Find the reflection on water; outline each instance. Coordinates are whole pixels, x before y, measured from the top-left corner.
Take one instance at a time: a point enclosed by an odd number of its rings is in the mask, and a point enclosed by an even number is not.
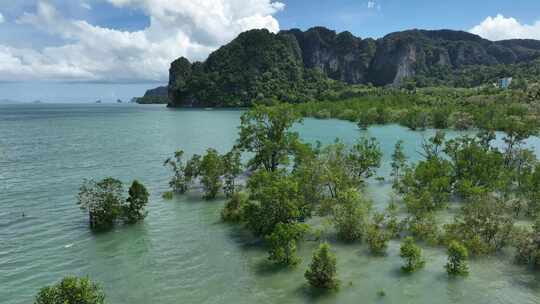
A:
[[[332,243],[338,258],[338,272],[343,288],[336,294],[321,294],[307,288],[303,275],[317,242],[304,242],[299,249],[304,261],[295,269],[276,268],[267,262],[265,250],[242,229],[219,222],[219,213],[224,201],[206,202],[196,193],[163,202],[160,195],[166,190],[168,173],[161,163],[176,149],[181,148],[188,153],[202,153],[211,146],[223,152],[230,149],[235,139],[240,113],[235,111],[168,110],[161,106],[115,105],[18,105],[0,107],[0,274],[0,297],[2,303],[13,304],[29,303],[39,288],[56,281],[66,274],[87,275],[103,283],[110,303],[359,303],[540,303],[540,277],[511,263],[511,252],[471,261],[471,275],[466,279],[449,280],[444,271],[445,251],[434,248],[425,248],[427,267],[411,276],[400,272],[399,243],[391,240],[387,257],[371,257],[366,246]],[[75,196],[83,178],[114,176],[127,182],[139,178],[152,192],[149,216],[142,224],[119,227],[110,233],[92,234],[87,227],[86,218],[75,205]],[[398,126],[373,127],[366,131],[359,131],[353,124],[336,120],[323,121],[309,119],[296,128],[306,141],[330,143],[338,136],[350,144],[361,134],[378,138],[385,155],[378,175],[387,177],[390,170],[390,155],[397,139],[405,140],[405,151],[413,161],[419,159],[416,150],[424,137],[428,137],[434,131],[412,132]],[[368,190],[378,208],[384,208],[391,194],[391,184],[371,181]],[[529,143],[539,152],[540,141],[536,138]]]

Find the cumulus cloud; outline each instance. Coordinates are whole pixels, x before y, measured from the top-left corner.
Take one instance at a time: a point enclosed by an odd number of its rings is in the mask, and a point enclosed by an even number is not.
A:
[[[496,17],[488,17],[478,25],[469,30],[471,32],[484,38],[496,41],[498,40],[513,39],[540,39],[540,20],[532,24],[523,24],[514,18],[510,17],[507,18],[499,13]]]
[[[0,24],[4,23],[5,21],[5,19],[2,13],[0,13]]]
[[[35,12],[23,14],[16,22],[20,24],[32,25],[67,41],[64,45],[47,47],[39,50],[14,48],[0,44],[0,81],[45,79],[50,80],[117,81],[166,81],[168,76],[168,67],[171,61],[180,56],[184,56],[192,60],[203,60],[212,51],[231,40],[242,31],[257,28],[266,28],[273,32],[279,31],[279,25],[273,15],[284,8],[283,3],[266,0],[108,0],[112,5],[121,8],[142,10],[150,18],[150,25],[141,31],[124,31],[97,26],[82,20],[73,20],[65,17],[49,2],[41,0],[37,5]]]

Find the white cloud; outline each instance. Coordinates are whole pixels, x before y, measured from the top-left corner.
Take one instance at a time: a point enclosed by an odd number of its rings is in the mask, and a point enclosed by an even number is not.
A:
[[[81,2],[80,6],[83,8],[87,10],[91,10],[92,8],[92,7],[89,3],[83,2]]]
[[[469,30],[470,32],[478,35],[484,38],[496,41],[498,40],[513,39],[540,39],[540,20],[530,25],[521,23],[516,19],[511,17],[507,18],[500,14],[495,17],[488,17],[478,25]]]
[[[0,81],[25,80],[70,80],[93,81],[143,81],[148,80],[167,81],[169,63],[181,55],[193,60],[203,60],[212,51],[231,40],[243,31],[256,28],[266,28],[273,32],[279,31],[279,25],[273,14],[284,8],[283,3],[266,0],[107,0],[118,8],[141,9],[150,19],[150,26],[140,31],[122,31],[93,25],[83,20],[73,20],[65,17],[53,6],[48,2],[40,0],[35,13],[25,13],[16,22],[20,24],[30,24],[51,34],[62,38],[66,41],[66,45],[50,47],[39,50],[14,48],[0,44]]]
[[[0,13],[0,24],[4,23],[5,21],[5,19],[2,13]]]

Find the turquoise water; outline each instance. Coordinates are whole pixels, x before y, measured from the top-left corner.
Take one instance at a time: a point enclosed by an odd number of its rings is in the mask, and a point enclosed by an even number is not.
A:
[[[199,193],[193,193],[165,202],[160,196],[167,188],[168,173],[161,163],[178,147],[189,153],[202,153],[211,146],[223,152],[233,146],[241,112],[235,111],[170,110],[160,106],[116,105],[18,105],[0,107],[0,303],[15,304],[31,303],[33,297],[40,287],[56,282],[65,275],[87,275],[103,284],[110,304],[171,303],[493,303],[540,303],[540,276],[511,263],[511,253],[471,261],[471,274],[467,279],[448,280],[443,268],[446,257],[443,249],[425,248],[428,266],[417,274],[405,276],[400,273],[399,242],[390,242],[388,256],[381,258],[370,256],[365,246],[333,243],[338,259],[338,271],[343,287],[337,294],[315,295],[306,286],[303,274],[316,243],[307,241],[299,247],[304,262],[293,270],[276,270],[268,266],[264,250],[250,240],[242,230],[219,222],[219,214],[223,201],[201,202]],[[136,178],[142,181],[152,193],[149,215],[144,222],[133,226],[120,226],[108,233],[94,234],[88,230],[87,219],[74,203],[78,188],[84,178],[101,178],[107,176],[118,177],[127,183]],[[389,170],[390,155],[396,141],[403,138],[407,154],[416,160],[418,144],[433,131],[411,132],[398,126],[374,127],[361,132],[351,123],[332,120],[323,121],[310,119],[296,127],[305,140],[329,143],[337,136],[350,143],[363,133],[379,138],[385,157],[379,175],[386,176]],[[390,195],[390,186],[384,183],[371,182],[368,190],[378,208],[383,208]],[[540,140],[534,139],[528,143],[540,154]],[[379,290],[385,290],[386,297],[377,296]]]

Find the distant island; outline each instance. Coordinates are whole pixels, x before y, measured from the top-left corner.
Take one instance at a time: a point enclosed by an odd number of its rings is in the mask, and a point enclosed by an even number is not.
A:
[[[5,104],[18,104],[21,102],[13,100],[9,99],[0,99],[0,105]]]
[[[392,33],[380,39],[362,39],[347,32],[338,33],[323,27],[315,27],[305,31],[294,29],[274,34],[266,30],[253,30],[242,33],[234,40],[211,54],[206,61],[192,63],[186,58],[180,58],[171,63],[168,86],[149,90],[144,97],[136,99],[138,103],[167,103],[172,107],[227,107],[250,106],[255,100],[270,99],[294,103],[321,100],[328,96],[340,94],[354,86],[385,87],[401,87],[405,86],[424,87],[438,86],[468,88],[496,84],[501,78],[512,77],[516,86],[523,81],[538,81],[540,73],[540,40],[509,40],[493,42],[467,32],[448,30],[414,30]]]
[[[167,104],[171,101],[170,100],[168,96],[168,86],[162,86],[154,89],[148,90],[146,92],[144,96],[142,97],[137,97],[133,99],[133,102],[140,104]]]

